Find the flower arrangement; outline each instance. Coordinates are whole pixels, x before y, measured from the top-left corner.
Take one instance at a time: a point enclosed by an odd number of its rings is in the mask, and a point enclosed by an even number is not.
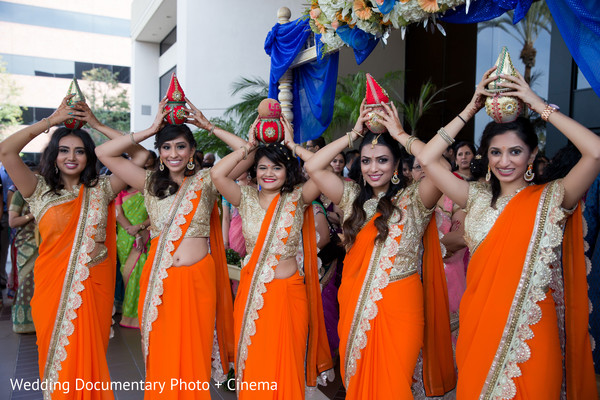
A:
[[[328,48],[337,48],[347,44],[337,31],[341,28],[359,29],[377,38],[381,38],[385,41],[392,29],[403,29],[403,33],[409,24],[422,22],[426,23],[431,20],[444,34],[443,28],[436,21],[436,16],[450,9],[463,4],[470,0],[311,0],[311,5],[307,13],[310,18],[310,25],[314,33],[321,34],[321,40]]]

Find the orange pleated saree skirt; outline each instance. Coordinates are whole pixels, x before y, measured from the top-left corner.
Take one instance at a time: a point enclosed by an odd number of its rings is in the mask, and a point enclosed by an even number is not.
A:
[[[531,297],[538,279],[552,256],[549,233],[560,234],[561,228],[555,226],[554,213],[559,210],[562,197],[555,183],[542,186],[531,186],[518,193],[505,207],[487,236],[477,248],[472,256],[467,277],[467,287],[460,306],[460,330],[456,354],[459,373],[457,399],[493,399],[500,396],[512,399],[560,399],[564,374],[567,399],[597,399],[587,325],[588,312],[585,271],[582,239],[572,241],[574,236],[582,236],[580,212],[576,212],[566,225],[579,225],[574,229],[568,228],[564,240],[572,244],[563,247],[563,274],[565,310],[564,329],[565,367],[563,371],[563,352],[559,335],[559,322],[552,290],[543,286]],[[552,268],[561,267],[555,259]]]
[[[417,359],[422,348],[424,352],[424,378],[426,390],[440,396],[454,387],[454,373],[448,312],[448,300],[437,232],[434,219],[430,224],[424,237],[432,243],[425,250],[429,254],[424,261],[424,286],[417,272],[407,277],[387,284],[375,298],[376,302],[374,307],[366,305],[366,296],[360,296],[368,276],[377,230],[373,222],[380,214],[376,214],[357,235],[355,243],[345,257],[342,281],[338,296],[340,307],[340,320],[338,330],[340,338],[341,376],[346,387],[346,399],[413,399],[411,388]],[[364,309],[364,315],[370,315],[369,327],[365,328],[366,319],[361,319],[357,313]],[[353,347],[361,348],[359,357]],[[436,267],[427,268],[435,261]],[[360,331],[364,332],[364,340],[361,336]]]
[[[65,282],[73,249],[82,243],[76,234],[81,220],[89,217],[91,212],[83,211],[85,190],[82,186],[78,199],[50,207],[38,223],[42,240],[34,269],[35,292],[31,301],[33,318],[36,329],[40,376],[44,380],[53,369],[58,375],[51,394],[51,399],[114,399],[106,357],[110,332],[116,272],[116,253],[114,208],[109,206],[106,239],[107,255],[104,260],[87,266],[89,275],[79,282],[77,293],[81,302],[61,319],[63,328],[54,330],[61,312],[65,305],[65,296],[73,291],[66,288]],[[75,274],[72,281],[79,281],[83,275]]]
[[[207,388],[193,384],[197,381],[204,384],[210,382],[211,370],[211,358],[214,334],[216,302],[216,286],[215,265],[212,256],[209,254],[195,265],[169,268],[168,275],[163,281],[162,303],[157,307],[158,317],[154,322],[149,337],[148,356],[146,362],[146,382],[166,382],[162,394],[159,387],[154,390],[145,390],[144,399],[211,399]],[[138,315],[143,315],[143,307],[150,274],[150,268],[158,239],[153,239],[150,252],[140,280],[140,299]]]

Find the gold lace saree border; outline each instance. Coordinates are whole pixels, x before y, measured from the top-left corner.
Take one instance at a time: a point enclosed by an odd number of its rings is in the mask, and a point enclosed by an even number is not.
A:
[[[83,198],[73,245],[67,267],[57,313],[48,351],[44,372],[44,381],[48,382],[47,388],[43,393],[45,400],[51,399],[53,389],[58,381],[59,372],[62,368],[62,363],[67,357],[66,347],[69,343],[68,337],[72,335],[74,331],[72,320],[77,317],[76,310],[83,304],[79,293],[84,290],[83,282],[88,278],[89,274],[88,264],[90,259],[89,254],[93,249],[95,245],[93,237],[96,232],[96,226],[100,220],[99,199],[100,193],[92,188],[83,187]]]
[[[536,304],[546,298],[545,289],[551,280],[551,272],[548,266],[556,256],[552,250],[560,241],[562,234],[557,223],[562,217],[561,207],[556,207],[556,199],[562,199],[563,194],[554,182],[544,187],[537,209],[533,232],[526,254],[523,271],[515,294],[500,343],[480,395],[479,400],[513,399],[516,395],[516,385],[512,380],[522,374],[518,364],[525,362],[531,357],[531,351],[526,342],[534,337],[533,332],[530,327],[540,321],[542,317],[541,308]],[[552,232],[556,230],[561,232]]]
[[[183,233],[180,227],[186,222],[185,216],[193,211],[192,199],[202,195],[195,192],[201,189],[203,180],[196,174],[183,182],[171,206],[170,213],[166,223],[160,235],[155,256],[151,268],[149,282],[144,301],[141,329],[142,348],[145,362],[147,362],[149,343],[149,336],[152,329],[152,325],[158,316],[158,307],[162,302],[161,297],[163,293],[163,280],[168,276],[167,269],[172,266],[172,257],[171,252],[175,250],[173,242],[181,238]]]
[[[291,194],[284,194],[279,198],[279,203],[271,221],[270,229],[260,254],[252,279],[245,307],[238,346],[238,356],[236,368],[236,378],[242,382],[248,351],[248,347],[251,343],[251,338],[256,332],[255,322],[258,317],[258,311],[264,306],[264,300],[262,296],[267,290],[266,285],[274,279],[274,268],[277,264],[288,236],[287,228],[292,225],[294,217],[292,213],[297,212],[297,204],[301,194],[301,188],[295,188]]]
[[[370,259],[368,268],[355,309],[349,336],[345,351],[345,371],[344,382],[347,389],[351,379],[356,372],[357,362],[360,358],[362,349],[366,348],[367,342],[366,332],[371,329],[370,321],[376,317],[378,312],[376,302],[382,298],[381,291],[390,283],[401,279],[398,274],[392,281],[388,275],[394,264],[394,259],[398,251],[406,217],[406,201],[402,200],[388,221],[388,227],[391,221],[396,220],[400,222],[389,227],[388,236],[384,242],[376,243]],[[406,271],[406,278],[416,271]]]

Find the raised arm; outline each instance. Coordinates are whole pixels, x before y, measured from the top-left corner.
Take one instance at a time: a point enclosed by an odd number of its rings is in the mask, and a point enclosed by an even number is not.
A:
[[[316,184],[320,191],[335,204],[339,204],[342,199],[344,188],[343,180],[328,168],[332,160],[347,147],[351,147],[350,144],[362,137],[364,130],[364,124],[367,119],[367,115],[368,111],[365,106],[365,99],[360,105],[360,115],[351,131],[322,148],[316,153],[306,162],[304,167],[311,178]]]
[[[207,119],[199,109],[192,104],[190,100],[186,97],[185,100],[189,106],[189,108],[185,109],[188,113],[187,123],[192,124],[201,129],[207,130],[225,143],[234,151],[247,144],[245,140],[238,136],[214,125]]]
[[[533,110],[542,116],[542,118],[551,123],[575,145],[582,155],[579,161],[563,179],[563,183],[565,191],[562,206],[567,209],[571,209],[578,203],[594,181],[600,171],[600,137],[576,121],[561,113],[556,111],[533,92],[520,73],[517,77],[504,75],[500,76],[510,81],[502,85],[514,90],[511,95],[519,98]]]
[[[166,97],[159,104],[158,111],[153,123],[149,128],[142,131],[128,134],[124,136],[120,135],[96,148],[96,153],[101,162],[128,185],[133,187],[143,193],[146,173],[142,166],[137,165],[132,161],[121,157],[121,154],[133,145],[137,146],[138,143],[154,135],[160,130],[164,123],[164,119],[167,114],[165,110]]]
[[[77,102],[73,107],[73,118],[87,123],[92,128],[103,134],[109,139],[116,139],[124,135],[121,132],[102,123],[97,119],[87,103],[83,102]],[[131,160],[137,167],[143,167],[148,157],[148,151],[140,145],[131,143],[125,152],[131,156]],[[114,192],[117,193],[126,188],[126,184],[118,175],[114,174],[110,176],[111,186]]]
[[[67,101],[74,95],[67,95],[62,101],[58,109],[54,111],[50,117],[41,120],[18,131],[7,138],[0,143],[0,160],[22,195],[26,198],[32,195],[37,184],[37,180],[34,173],[24,163],[19,155],[21,151],[29,142],[42,133],[48,133],[51,126],[58,125],[71,117],[72,109],[67,105]]]
[[[284,127],[284,145],[288,147],[291,150],[293,155],[301,158],[305,162],[314,156],[314,153],[313,153],[299,145],[294,143],[293,128],[290,122],[282,115],[280,119]],[[319,187],[310,177],[304,184],[302,192],[303,201],[306,203],[310,203],[318,197],[321,193]]]
[[[210,171],[211,178],[216,188],[225,198],[229,203],[236,207],[239,207],[241,199],[241,191],[240,187],[235,180],[234,171],[239,164],[246,164],[249,159],[251,154],[256,150],[256,146],[252,146],[248,144],[239,148],[226,156],[213,166]]]
[[[414,136],[408,135],[404,130],[400,122],[398,112],[394,104],[388,105],[382,102],[383,110],[378,113],[381,118],[381,123],[387,128],[390,135],[402,145],[412,155],[418,158],[419,154],[424,149],[425,144]],[[434,206],[440,197],[442,193],[433,182],[426,177],[421,180],[419,187],[419,195],[424,206],[430,208]]]
[[[457,177],[442,164],[440,162],[440,158],[447,147],[454,142],[454,139],[458,133],[471,118],[484,106],[486,97],[492,95],[485,88],[495,77],[490,78],[490,74],[497,68],[493,67],[486,71],[482,79],[477,86],[473,97],[467,106],[449,123],[444,127],[440,128],[438,132],[424,147],[419,153],[418,158],[422,167],[426,172],[427,178],[431,180],[440,190],[462,208],[466,207],[468,197],[469,183]]]

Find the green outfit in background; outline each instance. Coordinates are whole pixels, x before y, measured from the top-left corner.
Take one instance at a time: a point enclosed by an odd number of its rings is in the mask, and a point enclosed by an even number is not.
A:
[[[138,319],[138,301],[140,289],[139,282],[143,267],[146,260],[150,242],[146,243],[142,243],[142,252],[130,274],[125,291],[123,303],[123,317],[121,321],[121,326],[132,327],[138,327],[137,321]],[[137,225],[141,224],[147,220],[148,214],[145,208],[143,195],[138,192],[134,194],[124,193],[124,199],[121,205],[123,210],[124,215],[132,225]],[[117,224],[117,252],[121,267],[121,271],[125,276],[124,268],[135,241],[135,237],[128,234],[126,230],[119,224]],[[127,277],[123,276],[124,281],[127,281]]]
[[[19,284],[12,308],[12,313],[13,331],[17,333],[26,333],[35,332],[35,328],[32,319],[30,301],[33,295],[34,288],[33,273],[34,265],[35,261],[38,256],[38,247],[35,240],[35,224],[33,220],[28,223],[16,229],[16,233],[14,243],[16,250],[16,263],[18,274],[18,280]],[[15,212],[20,216],[30,214],[29,206],[24,200],[21,194],[17,190],[12,198],[9,210]]]

